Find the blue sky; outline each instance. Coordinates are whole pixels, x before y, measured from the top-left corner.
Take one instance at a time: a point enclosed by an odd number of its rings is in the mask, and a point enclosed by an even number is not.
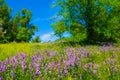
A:
[[[11,14],[12,16],[16,14],[15,13],[22,10],[22,8],[25,8],[31,11],[32,11],[33,14],[32,19],[32,23],[33,23],[38,26],[38,30],[33,37],[33,38],[38,35],[39,36],[41,37],[42,41],[47,41],[56,39],[56,37],[51,37],[51,36],[53,33],[53,31],[51,27],[50,28],[50,24],[53,22],[49,19],[52,17],[56,15],[56,14],[59,10],[59,8],[51,8],[51,6],[53,2],[53,0],[6,0],[7,3],[10,8],[12,8],[12,12]]]

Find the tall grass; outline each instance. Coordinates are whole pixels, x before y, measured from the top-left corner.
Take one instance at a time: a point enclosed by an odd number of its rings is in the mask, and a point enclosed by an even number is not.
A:
[[[75,47],[67,46],[59,44],[50,43],[38,44],[39,43],[33,44],[25,43],[19,44],[13,43],[11,44],[1,44],[0,47],[0,78],[2,78],[4,80],[8,79],[11,80],[17,79],[18,80],[119,80],[120,78],[120,47],[112,46],[82,46],[76,45]]]

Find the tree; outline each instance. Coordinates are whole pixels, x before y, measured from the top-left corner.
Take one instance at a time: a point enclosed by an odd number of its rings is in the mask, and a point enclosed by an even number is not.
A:
[[[1,24],[0,29],[0,34],[2,34],[2,36],[0,36],[0,42],[8,42],[9,41],[11,37],[10,36],[11,31],[10,31],[12,24],[11,19],[9,18],[11,18],[10,14],[11,12],[11,8],[8,7],[4,0],[0,0],[0,26]]]
[[[65,23],[68,27],[69,31],[72,31],[69,29],[71,29],[72,24],[76,23],[83,26],[85,29],[86,27],[87,39],[88,41],[93,42],[99,41],[102,42],[107,42],[105,41],[113,42],[117,42],[120,37],[120,29],[119,25],[120,19],[119,17],[120,13],[120,1],[118,0],[110,1],[112,0],[106,0],[108,1],[102,0],[57,0],[56,5],[58,5],[61,9],[59,13],[59,15],[63,16],[64,21]],[[73,29],[73,28],[77,28],[74,26],[71,30],[76,30],[77,29]],[[75,35],[73,34],[72,34],[73,36]],[[80,29],[82,28],[78,28]],[[78,30],[80,31],[82,30]],[[74,32],[76,31],[73,31]]]
[[[38,37],[40,36],[37,36],[33,39],[32,40],[33,43],[37,43],[41,42],[40,38]]]
[[[70,28],[70,32],[72,35],[72,40],[75,42],[84,41],[86,38],[86,31],[85,27],[78,23],[74,22],[72,23],[71,24]]]
[[[21,41],[29,42],[32,37],[32,36],[34,34],[35,30],[37,30],[37,26],[33,25],[32,23],[30,23],[30,21],[32,17],[32,12],[26,9],[23,8],[21,13],[20,13],[21,15],[20,17],[19,14],[18,15],[16,15],[15,23],[16,22],[15,26],[18,26],[19,29],[18,29],[18,33],[17,33],[17,40],[16,40],[17,42],[21,42]],[[17,22],[16,21],[17,21]]]
[[[31,23],[32,13],[32,12],[24,8],[23,8],[21,12],[17,12],[15,16],[13,17],[12,18],[10,14],[11,12],[11,8],[8,7],[4,0],[0,0],[0,43],[13,42],[13,41],[20,42],[22,41],[29,42],[32,37],[33,33],[34,35],[35,30],[37,30],[37,26],[36,26]]]
[[[13,23],[12,24],[12,28],[11,33],[12,31],[12,41],[17,41],[17,34],[19,29],[20,23],[19,25],[20,18],[20,14],[21,13],[17,12],[12,21]]]
[[[16,36],[18,42],[28,42],[29,40],[29,34],[27,29],[23,27],[21,29],[20,27],[17,34],[17,38]]]
[[[57,36],[61,39],[63,36],[64,31],[65,32],[67,27],[65,25],[63,21],[59,21],[54,24],[51,24],[52,27],[54,31],[56,36]]]

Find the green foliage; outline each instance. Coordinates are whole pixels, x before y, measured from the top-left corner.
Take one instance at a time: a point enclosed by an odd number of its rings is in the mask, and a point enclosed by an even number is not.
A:
[[[72,37],[74,37],[78,35],[79,33],[80,35],[83,34],[85,36],[85,35],[87,36],[82,39],[84,40],[84,38],[88,38],[86,39],[90,42],[118,42],[120,39],[120,8],[120,1],[118,0],[110,1],[112,0],[103,1],[105,0],[80,0],[82,1],[76,0],[57,0],[55,5],[59,6],[61,10],[60,10],[58,15],[62,16],[63,18],[64,24],[66,24],[68,28],[67,28],[70,33],[72,33]],[[72,24],[76,24],[77,22],[77,25],[81,25],[81,26],[86,29],[82,31],[81,27],[75,27],[77,26]],[[60,25],[59,27],[61,27]],[[80,36],[79,38],[81,38]],[[84,32],[85,31],[87,32]]]
[[[10,29],[12,29],[9,27],[13,26],[10,24],[12,23],[10,19],[11,17],[10,16],[11,8],[8,7],[4,0],[1,0],[0,3],[0,35],[1,33],[0,38],[0,42],[8,42],[8,39],[9,41],[11,37],[9,36],[11,33]],[[9,33],[9,34],[8,35],[8,33]]]
[[[41,41],[39,36],[37,36],[33,39],[32,40],[33,43],[37,43],[41,42]]]
[[[32,16],[32,12],[28,11],[27,9],[23,8],[21,14],[22,12],[22,15],[20,19],[20,23],[21,27],[30,27],[28,26]]]
[[[12,18],[10,14],[11,12],[11,8],[8,7],[4,0],[1,0],[0,3],[0,43],[4,43],[16,41],[14,42],[20,42],[22,41],[29,42],[32,37],[33,33],[34,35],[35,30],[37,30],[37,26],[36,26],[31,23],[30,23],[32,16],[32,12],[24,8],[23,8],[21,12],[17,12],[15,16]]]
[[[16,16],[18,16],[18,23],[17,28],[18,26],[18,32],[16,36],[17,40],[15,41],[21,42],[22,41],[29,42],[29,41],[34,33],[34,32],[37,28],[38,27],[30,23],[31,17],[32,19],[32,15],[31,11],[28,10],[23,8],[21,14],[21,16],[19,16],[20,13],[16,14]]]
[[[19,28],[17,35],[17,37],[16,37],[19,43],[20,42],[28,42],[29,40],[29,34],[27,29],[23,27],[24,28]]]
[[[54,24],[51,24],[52,27],[54,31],[56,36],[57,36],[61,39],[63,37],[63,33],[67,30],[67,28],[64,23],[63,21],[59,21]]]
[[[85,27],[78,23],[73,22],[70,27],[70,31],[72,35],[73,41],[76,42],[82,41],[85,40],[87,35],[86,36],[86,31]]]

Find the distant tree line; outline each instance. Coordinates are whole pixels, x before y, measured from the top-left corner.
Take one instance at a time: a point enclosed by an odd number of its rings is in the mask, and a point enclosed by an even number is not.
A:
[[[69,39],[64,39],[67,40],[71,40],[74,42],[79,42],[84,41],[92,43],[99,42],[113,42],[117,43],[120,42],[120,0],[55,0],[56,2],[52,5],[56,7],[56,6],[60,7],[60,11],[59,11],[57,16],[60,16],[61,18],[61,19],[56,21],[55,23],[51,24],[52,27],[56,36],[58,36],[61,40],[64,36],[63,33],[67,32],[71,35]],[[4,0],[0,0],[0,43],[4,43],[16,41],[14,42],[28,42],[31,40],[32,36],[37,28],[37,26],[31,23],[32,13],[32,12],[24,8],[23,7],[22,11],[18,12],[13,16],[11,16],[11,12],[12,10],[8,6]],[[36,38],[31,41],[35,42],[40,42],[38,35]]]
[[[70,33],[72,35],[70,39],[77,42],[84,41],[91,42],[89,43],[102,42],[116,42],[114,43],[120,42],[120,0],[55,0],[56,2],[52,5],[56,7],[56,6],[60,7],[60,12],[59,10],[58,16],[61,16],[62,18],[51,25],[55,33],[55,35],[61,38],[63,37],[63,33],[66,32]]]
[[[31,23],[32,13],[32,12],[24,8],[23,7],[22,11],[18,12],[13,16],[11,16],[11,10],[12,12],[11,7],[10,9],[4,0],[0,0],[0,43],[4,43],[16,41],[14,42],[29,42],[31,40],[33,33],[34,35],[35,30],[37,30],[37,26],[36,26]]]

